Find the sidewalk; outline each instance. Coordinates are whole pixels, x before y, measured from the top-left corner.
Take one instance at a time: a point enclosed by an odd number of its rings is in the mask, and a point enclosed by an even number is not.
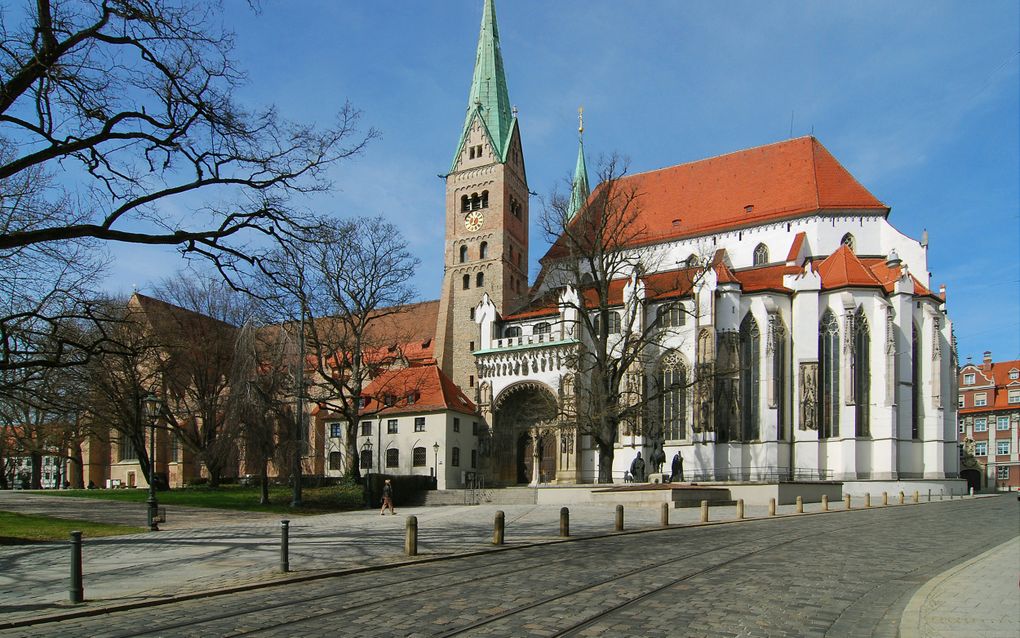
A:
[[[84,605],[68,604],[69,544],[55,543],[0,547],[0,623],[127,604],[146,604],[218,589],[254,586],[283,579],[307,578],[347,569],[372,567],[412,560],[402,554],[406,515],[418,516],[419,559],[491,550],[493,518],[497,509],[505,512],[506,545],[511,546],[558,540],[560,506],[498,505],[400,508],[397,516],[381,516],[375,511],[360,511],[290,518],[290,575],[279,572],[280,517],[276,516],[168,506],[168,523],[158,532],[83,540]],[[0,492],[0,509],[25,511],[27,507],[40,513],[138,524],[138,504],[130,504]],[[614,531],[615,505],[575,505],[570,507],[571,536],[590,536]],[[660,507],[632,507],[625,509],[625,530],[634,530],[660,527]],[[670,524],[688,524],[700,522],[699,508],[670,509]],[[732,521],[735,517],[734,506],[712,508],[710,522]],[[766,518],[767,507],[747,506],[746,518]],[[795,505],[779,506],[778,514],[795,514]],[[805,513],[820,512],[820,504],[805,504]],[[841,510],[842,501],[830,505],[831,510]]]
[[[901,638],[969,638],[975,636],[986,638],[1014,638],[1020,635],[1020,589],[1017,584],[1020,577],[1020,536],[942,573],[921,587],[910,600],[903,614],[900,632]]]

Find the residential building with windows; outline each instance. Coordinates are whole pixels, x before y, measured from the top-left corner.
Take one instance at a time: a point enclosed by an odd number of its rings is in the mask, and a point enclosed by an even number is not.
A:
[[[477,454],[479,442],[476,424],[473,430],[460,425],[466,423],[478,424],[477,407],[435,364],[389,370],[379,375],[365,388],[362,401],[362,413],[356,437],[361,473],[383,472],[387,474],[436,476],[438,489],[459,488],[469,484],[477,470]],[[340,456],[344,447],[344,428],[342,423],[327,420],[330,454],[327,475],[340,476],[345,469]]]
[[[975,490],[1020,490],[1020,382],[1020,360],[993,362],[991,352],[985,351],[981,363],[968,362],[959,370],[959,387],[957,401],[959,408],[958,429],[963,467],[961,474]]]

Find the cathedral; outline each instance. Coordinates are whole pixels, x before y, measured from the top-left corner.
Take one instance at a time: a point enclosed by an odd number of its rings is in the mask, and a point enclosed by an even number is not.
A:
[[[534,282],[528,282],[529,194],[520,124],[509,99],[493,0],[486,0],[465,118],[446,179],[445,268],[433,350],[437,366],[476,402],[484,425],[479,440],[480,470],[490,485],[567,484],[633,480],[632,465],[639,452],[657,470],[663,459],[681,459],[688,481],[873,481],[938,480],[957,477],[955,354],[944,289],[934,290],[927,264],[927,239],[908,238],[889,223],[890,207],[876,198],[814,137],[798,138],[633,175],[624,175],[590,189],[583,144],[579,146],[572,193],[565,211],[565,234],[593,223],[592,202],[611,187],[634,195],[628,234],[600,258],[627,267],[597,272],[597,261],[570,259],[558,241],[540,261],[542,268]],[[640,409],[620,423],[611,442],[574,418],[592,385],[591,369],[581,364],[599,343],[622,358],[634,332],[641,332],[640,352],[628,360],[625,384]],[[594,294],[600,277],[607,277],[604,296]],[[613,459],[608,472],[600,472],[600,457]]]

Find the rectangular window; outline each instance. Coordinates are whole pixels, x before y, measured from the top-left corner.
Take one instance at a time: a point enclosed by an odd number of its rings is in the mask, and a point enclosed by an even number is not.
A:
[[[361,421],[361,436],[372,436],[372,421]]]
[[[387,434],[398,434],[398,419],[389,419],[387,422]]]
[[[414,432],[425,432],[425,417],[415,417],[414,422]]]
[[[342,438],[343,434],[343,423],[330,423],[329,425],[331,438]]]
[[[963,422],[961,421],[958,426],[960,435],[965,433],[965,426]]]
[[[977,376],[973,373],[968,373],[964,375],[964,385],[974,385]]]
[[[1020,404],[1020,389],[1009,389],[1008,392],[1008,404]]]
[[[1009,466],[997,466],[996,471],[996,478],[999,480],[1009,480]]]
[[[451,451],[451,466],[455,467],[459,467],[460,459],[460,452],[459,447],[453,447]]]
[[[987,432],[987,419],[983,417],[979,417],[974,419],[974,432]]]
[[[996,441],[996,454],[1001,455],[1006,455],[1010,454],[1010,440],[1004,440],[1002,441]]]
[[[460,419],[455,417],[453,420],[453,432],[458,433],[460,432]]]
[[[975,407],[982,407],[987,405],[987,397],[986,393],[976,393],[974,396],[974,403]]]
[[[338,451],[334,451],[329,453],[328,461],[329,465],[329,469],[332,471],[338,471],[343,469],[342,464],[342,453]]]
[[[987,456],[987,441],[980,441],[975,443],[975,456]]]
[[[963,408],[965,407],[965,398],[962,394],[958,396],[958,407]]]
[[[119,461],[137,460],[138,456],[135,447],[130,439],[122,435],[118,442],[119,456]]]
[[[1008,416],[998,416],[996,423],[996,430],[1001,431],[1006,431],[1010,429]]]
[[[181,441],[178,434],[175,432],[171,434],[170,441],[171,446],[170,453],[170,462],[180,462]]]
[[[471,450],[471,468],[474,469],[477,467],[477,450]]]
[[[472,435],[477,436],[478,434],[478,422],[472,422]]]

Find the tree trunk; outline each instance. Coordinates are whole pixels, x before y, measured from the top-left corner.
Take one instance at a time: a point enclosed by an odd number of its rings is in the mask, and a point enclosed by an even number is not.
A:
[[[260,500],[260,504],[265,505],[270,504],[269,493],[268,461],[264,459],[261,464],[260,477],[260,485],[261,489]]]
[[[598,483],[613,483],[613,474],[614,448],[612,445],[606,446],[599,445],[599,458]]]
[[[345,438],[344,443],[347,449],[347,458],[351,460],[351,465],[347,470],[347,474],[359,482],[361,478],[360,465],[360,452],[357,445],[358,423],[355,421],[347,423],[346,432],[347,436]]]
[[[30,483],[31,489],[42,489],[41,483],[42,473],[42,455],[38,452],[30,452],[31,468],[31,474]]]

